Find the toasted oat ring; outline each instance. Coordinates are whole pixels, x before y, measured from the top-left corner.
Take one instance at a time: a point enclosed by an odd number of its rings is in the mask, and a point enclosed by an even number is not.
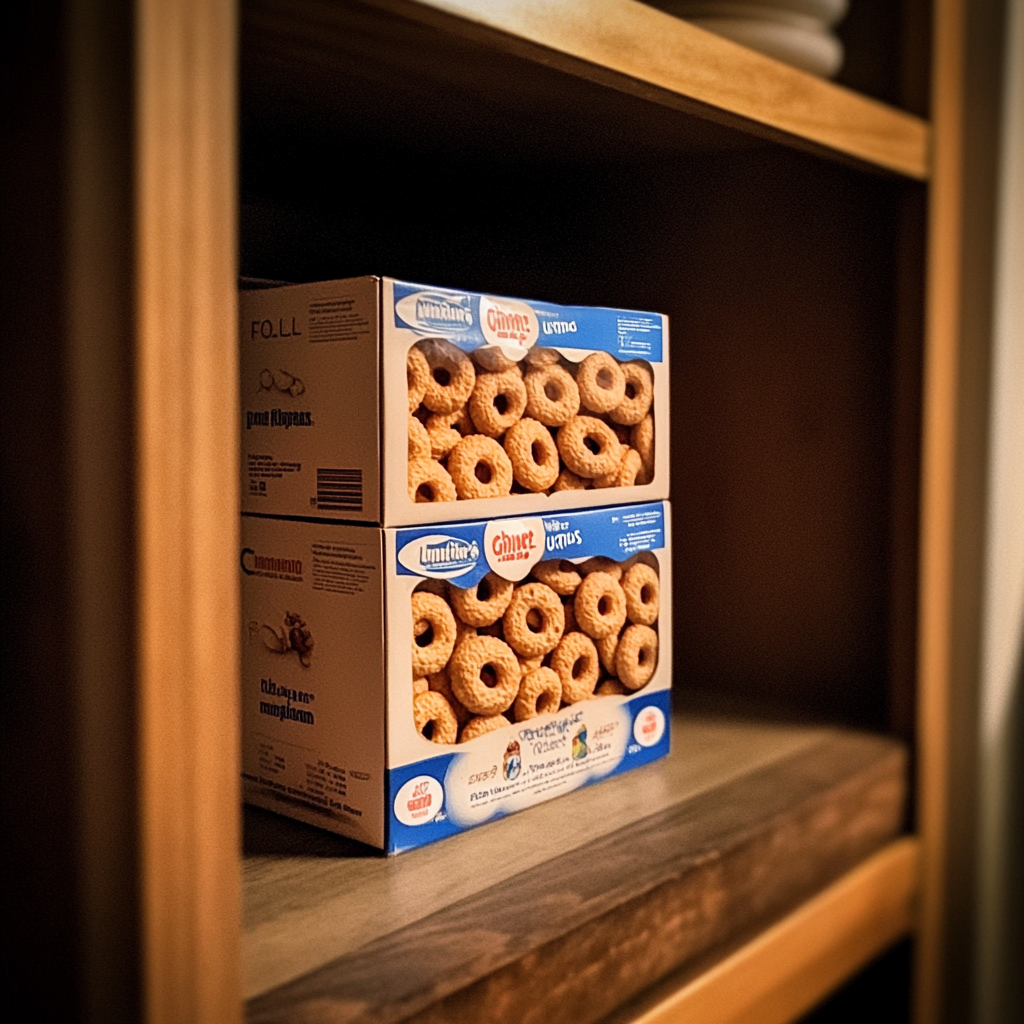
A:
[[[602,421],[590,416],[581,415],[575,417],[559,429],[557,440],[558,449],[567,467],[578,476],[591,479],[606,473],[617,467],[622,457],[622,447],[611,428]]]
[[[652,414],[648,414],[636,425],[632,428],[630,438],[632,447],[639,453],[648,482],[654,478],[654,457],[655,449],[654,422]]]
[[[562,469],[552,488],[554,492],[569,490],[585,490],[591,485],[591,481],[585,478],[579,476],[567,469]]]
[[[619,633],[611,633],[611,634],[596,641],[595,644],[602,666],[610,673],[616,672],[615,655],[619,641]]]
[[[512,724],[503,714],[495,715],[474,717],[462,728],[458,743],[464,743],[495,730]]]
[[[618,632],[623,626],[626,616],[625,594],[613,575],[598,571],[585,576],[576,592],[574,606],[577,620],[582,630],[592,638],[599,639]]]
[[[558,675],[562,686],[562,700],[570,704],[592,697],[599,675],[599,662],[597,652],[592,640],[581,632],[572,632],[564,635],[552,654],[550,666]]]
[[[462,439],[451,452],[448,461],[448,470],[459,498],[469,499],[499,497],[509,494],[513,478],[511,462],[499,443],[491,438],[475,435],[470,435]]]
[[[622,587],[626,601],[626,614],[630,622],[641,625],[650,626],[658,619],[660,607],[660,580],[658,574],[648,566],[638,562],[626,571],[622,580]]]
[[[582,577],[595,572],[602,572],[612,576],[617,582],[621,582],[623,571],[621,564],[606,556],[592,556],[581,563],[578,567]]]
[[[564,633],[576,631],[580,628],[576,618],[573,598],[570,596],[563,599],[563,606],[565,618],[565,628]]]
[[[532,570],[532,574],[542,583],[548,586],[558,594],[563,596],[567,596],[574,593],[582,580],[582,576],[573,562],[563,559],[538,562]]]
[[[430,457],[439,460],[445,458],[462,438],[476,431],[464,405],[450,414],[433,413],[427,419],[425,427],[430,447]]]
[[[514,706],[515,721],[520,722],[544,714],[554,713],[560,708],[562,692],[561,681],[557,673],[551,668],[541,667],[526,675],[521,684]]]
[[[593,479],[593,487],[596,489],[602,489],[616,486],[625,456],[629,449],[620,443],[620,458],[612,470]]]
[[[428,688],[432,691],[439,693],[448,703],[455,715],[457,722],[462,726],[473,716],[454,695],[446,670],[442,670],[427,677]]]
[[[610,677],[603,681],[597,689],[596,696],[621,695],[631,692],[622,683],[618,678]]]
[[[529,658],[518,656],[521,669],[522,678],[523,677],[543,666],[544,654]]]
[[[514,479],[528,490],[535,493],[546,490],[556,481],[560,470],[560,462],[556,445],[549,431],[535,419],[524,417],[509,428],[504,441],[504,448],[511,462]]]
[[[521,677],[519,662],[511,648],[505,642],[489,636],[468,637],[461,643],[448,664],[448,675],[455,695],[473,714],[486,716],[500,713],[511,706],[517,695]],[[489,685],[491,678],[495,683]]]
[[[526,408],[526,389],[522,378],[514,372],[486,373],[478,375],[469,403],[469,409],[473,422],[480,433],[488,437],[497,438],[521,418]]]
[[[652,677],[656,668],[658,651],[658,635],[650,626],[635,624],[627,627],[623,632],[616,651],[616,667],[619,679],[629,690],[637,690],[644,686]]]
[[[417,418],[410,414],[408,428],[408,458],[410,462],[420,459],[431,459],[431,443],[425,427]]]
[[[562,426],[579,413],[580,393],[576,382],[570,374],[560,366],[556,364],[533,369],[527,373],[524,381],[527,397],[526,414],[547,426]]]
[[[607,352],[594,352],[583,360],[577,371],[576,378],[582,405],[593,413],[607,413],[621,404],[625,396],[626,378],[618,362]]]
[[[425,592],[412,594],[411,605],[414,638],[412,645],[412,660],[413,678],[427,676],[440,670],[448,661],[455,646],[456,632],[455,619],[449,606],[441,597]],[[419,643],[429,633],[428,642]]]
[[[414,593],[427,592],[441,597],[447,601],[447,582],[443,580],[428,578],[420,581],[414,588]]]
[[[484,372],[499,373],[513,371],[522,377],[522,370],[519,363],[505,355],[498,346],[485,346],[474,350],[471,354],[472,359]]]
[[[628,448],[622,462],[619,467],[616,480],[614,486],[622,487],[631,486],[641,482],[640,478],[643,474],[643,467],[642,460],[638,452],[632,448]]]
[[[424,731],[430,726],[429,740],[439,744],[455,744],[458,733],[458,723],[454,712],[448,702],[440,693],[430,691],[416,695],[413,702],[414,724],[418,733],[426,735]]]
[[[457,497],[457,489],[449,473],[436,461],[429,459],[413,459],[408,464],[408,489],[410,500],[417,502],[444,502],[455,501]]]
[[[564,631],[565,617],[561,600],[554,590],[542,583],[528,583],[515,589],[503,618],[505,639],[518,654],[527,657],[545,654],[556,646]]]
[[[552,349],[537,347],[530,348],[525,357],[527,364],[533,367],[537,367],[554,365],[559,363],[561,358],[558,352]]]
[[[476,378],[476,373],[472,362],[466,354],[445,339],[431,338],[418,343],[418,347],[424,356],[430,370],[422,403],[432,412],[445,414],[453,412],[466,403],[472,393]]]
[[[622,402],[609,412],[609,416],[615,423],[628,426],[638,424],[649,412],[653,399],[653,381],[650,370],[641,362],[634,361],[622,364],[621,369],[625,379],[625,396]]]
[[[449,596],[456,615],[466,624],[474,628],[490,626],[501,619],[513,597],[514,584],[492,572],[488,572],[475,587],[460,588],[454,583],[449,583]]]
[[[413,679],[412,687],[414,697],[423,693],[428,692],[430,688],[428,679],[426,676]]]
[[[430,367],[423,353],[418,348],[414,347],[407,352],[407,380],[409,413],[414,412],[422,402],[430,379]]]

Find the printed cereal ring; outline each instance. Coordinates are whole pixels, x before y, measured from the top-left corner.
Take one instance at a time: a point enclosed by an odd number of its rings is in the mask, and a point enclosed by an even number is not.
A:
[[[465,639],[451,658],[448,668],[449,679],[455,695],[473,714],[486,716],[498,714],[511,706],[517,695],[521,678],[519,662],[510,647],[502,641],[490,636],[478,636]]]
[[[640,477],[644,474],[642,460],[638,452],[632,448],[628,448],[622,462],[619,467],[614,486],[623,487],[632,486],[640,482]]]
[[[581,415],[575,417],[559,430],[557,438],[558,449],[567,467],[578,476],[591,478],[610,472],[617,467],[622,457],[622,447],[611,428],[603,422],[593,417]]]
[[[596,696],[619,695],[623,695],[631,692],[617,678],[611,677],[606,679],[601,683],[596,692]]]
[[[579,625],[576,619],[573,596],[568,596],[563,601],[563,606],[565,617],[565,633],[572,632],[579,629]]]
[[[414,416],[410,415],[408,427],[408,458],[410,462],[420,459],[431,459],[431,443],[425,427]]]
[[[421,592],[412,594],[411,603],[413,629],[412,658],[413,678],[430,675],[441,670],[450,658],[455,645],[456,631],[455,619],[447,603],[437,595]]]
[[[458,733],[458,723],[452,708],[440,693],[427,691],[416,696],[413,703],[414,721],[416,730],[434,743],[443,744],[455,744]]]
[[[559,709],[562,695],[561,679],[553,669],[542,667],[526,675],[521,684],[514,706],[515,721],[521,722],[542,714],[554,713]]]
[[[617,562],[604,556],[594,556],[583,561],[578,567],[582,577],[595,572],[602,572],[612,576],[618,582],[622,581],[623,567]]]
[[[660,602],[660,582],[658,574],[647,565],[637,563],[626,572],[622,580],[622,587],[626,601],[626,611],[628,620],[635,624],[650,626],[658,619]]]
[[[414,697],[418,695],[429,691],[430,688],[428,679],[425,677],[414,678],[412,686]]]
[[[452,606],[456,614],[462,622],[474,628],[489,626],[501,619],[513,598],[514,584],[490,571],[479,582],[476,586],[463,589],[453,583],[449,583],[449,595]]]
[[[621,468],[625,455],[629,449],[620,444],[619,450],[620,456],[618,461],[612,470],[593,479],[593,487],[596,489],[602,489],[617,486],[618,481]]]
[[[654,424],[653,417],[649,414],[632,428],[630,439],[632,447],[639,453],[646,478],[645,482],[650,482],[654,475],[654,457],[655,451]]]
[[[408,489],[410,501],[427,503],[456,501],[457,488],[448,472],[439,463],[429,459],[416,459],[409,462],[408,469]]]
[[[583,360],[577,371],[576,380],[583,407],[595,413],[607,413],[621,404],[625,396],[626,386],[626,379],[622,369],[616,360],[606,352],[594,352]]]
[[[445,414],[433,413],[427,418],[425,427],[430,447],[430,457],[439,460],[446,457],[463,436],[474,433],[475,429],[464,406],[451,413]]]
[[[525,357],[527,364],[532,367],[538,367],[554,365],[559,363],[561,358],[558,352],[552,349],[534,347],[529,349]]]
[[[479,433],[491,438],[500,436],[522,417],[526,407],[526,391],[523,379],[514,372],[479,374],[469,402],[469,412]]]
[[[574,604],[576,616],[582,630],[592,638],[599,639],[618,632],[623,626],[626,616],[625,596],[621,587],[614,577],[606,572],[597,571],[586,575],[576,593]]]
[[[422,403],[432,412],[446,414],[455,411],[469,400],[476,380],[476,373],[471,360],[459,349],[444,339],[434,338],[418,343],[418,347],[424,356],[430,370]]]
[[[464,743],[495,730],[512,724],[503,714],[498,714],[490,716],[483,716],[472,718],[462,729],[459,739],[459,743]]]
[[[430,368],[425,356],[418,348],[412,347],[407,354],[407,377],[409,413],[414,412],[420,405],[424,397],[430,377]]]
[[[508,429],[504,442],[504,448],[511,462],[514,479],[529,491],[534,492],[544,491],[553,485],[560,471],[560,462],[556,445],[549,431],[535,419],[524,417]]]
[[[509,495],[513,478],[511,462],[502,447],[492,438],[472,435],[462,439],[451,452],[448,461],[448,470],[459,497],[464,499],[488,498]]]
[[[564,636],[552,654],[550,666],[559,677],[562,688],[562,700],[569,705],[592,697],[599,675],[599,662],[597,652],[591,639],[581,632],[571,632]]]
[[[570,374],[559,365],[550,365],[529,371],[524,380],[527,397],[526,411],[528,415],[547,426],[562,426],[579,413],[580,393],[576,382]]]
[[[577,567],[572,561],[563,560],[548,560],[540,562],[533,568],[532,575],[542,583],[548,586],[559,595],[566,596],[574,593],[582,579]]]
[[[440,694],[448,703],[454,713],[459,725],[463,725],[473,716],[458,699],[453,693],[446,669],[443,669],[437,673],[431,674],[427,679],[429,689]]]
[[[578,476],[567,469],[562,469],[552,489],[555,492],[567,490],[584,490],[591,486],[591,481],[587,479]]]
[[[561,638],[565,627],[564,611],[560,598],[553,590],[542,583],[530,583],[518,587],[514,592],[503,619],[506,642],[520,655],[527,657],[542,655],[553,649]]]
[[[595,644],[601,663],[605,670],[612,674],[616,671],[615,656],[619,640],[619,633],[612,633],[596,641]]]
[[[658,634],[647,625],[631,625],[623,631],[616,653],[616,668],[619,679],[629,690],[637,690],[644,686],[652,677],[657,664],[658,646]]]
[[[619,405],[610,410],[609,416],[615,423],[628,426],[637,425],[648,414],[653,400],[653,382],[650,370],[642,362],[628,362],[620,366],[625,379],[625,397]]]
[[[447,601],[447,582],[443,580],[433,579],[428,578],[421,581],[414,587],[414,593],[427,592],[441,597]]]
[[[530,658],[526,658],[522,656],[518,656],[518,660],[521,668],[521,672],[523,677],[543,666],[544,655],[540,655]]]
[[[505,355],[499,347],[493,346],[487,346],[473,350],[471,355],[475,363],[485,372],[498,373],[513,371],[522,377],[522,370],[519,363]]]

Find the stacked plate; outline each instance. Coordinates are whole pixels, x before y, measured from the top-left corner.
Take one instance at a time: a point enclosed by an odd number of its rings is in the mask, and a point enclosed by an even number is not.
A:
[[[843,45],[831,29],[846,15],[848,0],[695,0],[647,0],[652,6],[786,63],[822,77],[834,77],[843,62]]]

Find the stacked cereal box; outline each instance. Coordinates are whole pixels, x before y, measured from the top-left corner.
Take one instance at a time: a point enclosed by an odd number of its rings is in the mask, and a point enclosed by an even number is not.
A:
[[[249,801],[398,853],[667,754],[671,650],[671,584],[669,507],[665,501],[621,502],[667,494],[667,453],[654,445],[654,424],[667,428],[666,323],[661,315],[532,303],[368,278],[242,293],[244,515],[242,533],[244,791]],[[487,514],[440,525],[469,510]]]

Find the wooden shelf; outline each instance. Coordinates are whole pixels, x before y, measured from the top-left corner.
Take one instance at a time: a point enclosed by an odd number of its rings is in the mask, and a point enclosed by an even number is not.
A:
[[[388,862],[353,844],[263,812],[247,811],[243,958],[248,1020],[265,1024],[290,1020],[374,1023],[436,1020],[594,1022],[677,970],[716,978],[738,954],[763,965],[764,958],[813,937],[813,949],[823,954],[838,947],[843,956],[794,958],[788,974],[761,967],[762,985],[800,985],[803,971],[817,994],[907,930],[915,873],[905,852],[840,883],[839,896],[826,888],[893,839],[901,828],[907,784],[905,750],[893,740],[840,730],[750,723],[690,714],[677,717],[672,754],[668,760]],[[793,909],[825,888],[823,910]]]
[[[917,117],[795,69],[633,0],[594,0],[584,5],[568,0],[370,0],[342,5],[323,0],[253,0],[243,7],[243,82],[261,78],[271,62],[289,70],[266,93],[276,99],[309,76],[307,95],[330,107],[345,92],[331,87],[331,74],[354,75],[378,83],[397,68],[410,97],[430,92],[439,83],[476,92],[483,98],[479,116],[489,125],[497,106],[535,101],[548,108],[556,96],[586,109],[569,80],[585,81],[645,102],[632,109],[604,106],[602,133],[645,136],[644,122],[652,116],[638,107],[653,105],[710,125],[727,126],[735,135],[768,139],[845,158],[923,181],[929,174],[929,126]],[[696,127],[689,133],[719,146],[741,144],[735,139]],[[654,131],[666,144],[680,127],[661,124]],[[562,135],[553,139],[553,153],[562,145]],[[557,72],[549,79],[535,69]]]

